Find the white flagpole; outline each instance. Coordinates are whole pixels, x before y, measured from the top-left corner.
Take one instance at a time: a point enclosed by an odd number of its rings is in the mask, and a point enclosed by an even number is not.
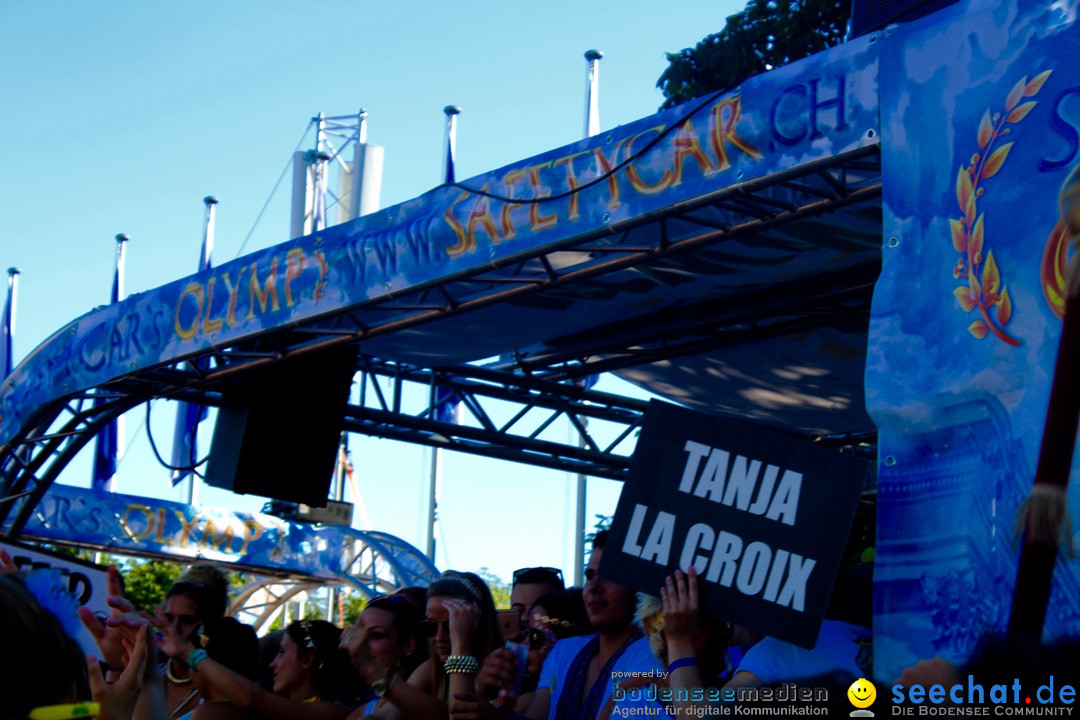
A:
[[[447,118],[445,154],[443,168],[443,183],[451,183],[455,182],[456,143],[456,116],[462,112],[460,106],[448,105],[443,110]]]
[[[326,122],[324,113],[320,112],[317,117],[317,124],[316,143],[314,155],[313,174],[312,206],[311,211],[312,215],[311,232],[315,233],[325,229],[326,224],[325,207],[326,180],[327,162],[331,156],[325,149],[326,143]]]
[[[574,539],[572,565],[575,585],[582,585],[584,581],[584,545],[587,492],[587,476],[578,472],[575,479],[574,510]],[[584,133],[586,137],[591,137],[599,133],[599,60],[604,56],[601,51],[590,49],[583,55],[587,61],[586,109]],[[582,435],[577,435],[578,446],[582,448],[586,447],[586,438]],[[570,439],[574,440],[575,426],[570,425]],[[588,420],[583,417],[580,422],[585,426]]]
[[[442,457],[439,448],[432,447],[430,451],[430,466],[428,480],[427,512],[424,543],[426,556],[435,564],[435,525],[437,521],[437,505],[441,482]],[[456,137],[456,118],[461,112],[460,106],[448,105],[443,110],[446,117],[446,137],[442,179],[443,183],[455,183]]]
[[[575,479],[575,491],[574,506],[575,510],[574,525],[573,573],[575,586],[584,586],[584,545],[587,490],[587,475],[578,472]],[[579,449],[586,447],[586,439],[582,433],[577,436]],[[571,422],[569,430],[573,441],[576,428]],[[580,420],[583,426],[587,428],[587,418],[581,416]]]
[[[9,375],[13,367],[13,341],[16,313],[17,277],[21,271],[16,267],[9,267],[8,272],[8,282],[6,303],[2,323],[0,342],[0,381]]]
[[[585,137],[591,137],[599,133],[599,60],[604,56],[600,50],[590,49],[583,55],[587,61],[586,115],[585,120]]]
[[[125,281],[126,247],[129,237],[122,233],[115,236],[116,244],[116,271],[114,278],[116,286],[113,291],[113,298],[116,303],[125,298]],[[115,421],[116,433],[116,460],[117,466],[124,454],[124,429],[123,415],[119,415]],[[114,480],[110,480],[110,491],[112,487]]]
[[[115,236],[116,244],[116,271],[114,278],[116,286],[113,290],[113,301],[117,302],[123,299],[125,295],[124,288],[124,283],[126,252],[126,245],[129,240],[128,236],[122,233]]]
[[[205,270],[211,268],[211,263],[214,241],[215,209],[215,205],[219,202],[217,198],[213,196],[206,196],[203,201],[206,207],[206,221],[203,241],[200,258],[199,271]]]
[[[219,200],[213,196],[206,196],[203,200],[206,210],[206,218],[204,236],[200,254],[199,271],[210,269],[212,262],[212,256],[215,237],[215,207]],[[197,474],[192,470],[189,474],[189,480],[187,502],[190,506],[198,503],[198,481]],[[190,429],[192,433],[197,435],[199,422],[197,418],[194,428]],[[194,438],[191,445],[194,446]]]
[[[425,531],[425,554],[431,562],[435,564],[435,525],[437,521],[437,507],[439,492],[441,485],[441,470],[442,462],[441,451],[433,446],[430,450],[430,468],[428,488],[427,520]]]

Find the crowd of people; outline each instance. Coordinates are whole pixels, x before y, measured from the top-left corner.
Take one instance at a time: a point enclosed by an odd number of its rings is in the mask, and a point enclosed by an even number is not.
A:
[[[829,689],[829,696],[847,715],[846,688],[858,678],[873,678],[869,606],[869,583],[841,581],[832,610],[813,650],[805,650],[701,614],[695,571],[674,572],[655,596],[641,594],[598,575],[607,532],[595,536],[582,588],[566,588],[560,570],[543,566],[514,572],[509,609],[497,610],[488,586],[475,573],[447,570],[427,588],[407,588],[368,601],[355,624],[343,630],[324,620],[299,620],[259,640],[252,628],[228,616],[227,577],[214,565],[193,564],[167,591],[155,613],[138,612],[124,596],[121,573],[108,569],[108,618],[80,608],[79,617],[98,645],[98,656],[83,655],[70,632],[0,549],[0,639],[6,652],[0,654],[0,720],[70,720],[91,716],[106,720],[357,720],[361,718],[595,720],[643,714],[676,718],[718,702],[714,690],[774,686],[795,680]],[[950,665],[922,664],[905,671],[905,683],[957,671]]]

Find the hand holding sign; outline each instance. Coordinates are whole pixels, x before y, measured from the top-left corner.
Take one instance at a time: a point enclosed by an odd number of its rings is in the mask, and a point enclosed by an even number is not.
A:
[[[686,575],[677,570],[674,575],[666,577],[665,584],[661,588],[661,598],[663,606],[663,632],[667,642],[668,660],[695,656],[692,640],[693,631],[698,619],[698,594],[697,575],[694,568],[690,567]]]

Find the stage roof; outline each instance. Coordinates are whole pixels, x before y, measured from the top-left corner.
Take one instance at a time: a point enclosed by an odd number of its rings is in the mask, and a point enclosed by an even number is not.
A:
[[[359,370],[390,364],[444,378],[444,369],[465,367],[506,377],[509,384],[564,383],[609,370],[678,403],[803,435],[859,433],[874,429],[864,407],[863,379],[871,292],[880,267],[882,239],[876,45],[871,35],[748,80],[738,88],[674,108],[334,227],[266,249],[95,310],[69,324],[32,352],[0,387],[0,460],[6,496],[24,493],[28,504],[58,473],[56,455],[77,452],[62,436],[91,435],[117,414],[154,396],[217,403],[223,386],[254,368],[344,343],[359,347]],[[378,434],[392,422],[355,409],[345,428]],[[14,448],[35,446],[34,459],[18,458]]]

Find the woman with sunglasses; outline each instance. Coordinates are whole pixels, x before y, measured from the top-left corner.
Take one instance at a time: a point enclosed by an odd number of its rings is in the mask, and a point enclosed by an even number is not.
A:
[[[367,685],[372,698],[358,708],[349,716],[349,720],[364,718],[443,718],[446,714],[445,704],[420,688],[409,683],[409,677],[418,664],[420,609],[403,595],[394,594],[375,598],[369,601],[354,626],[342,633],[340,647],[347,652],[355,668]]]
[[[474,680],[479,667],[479,660],[487,656],[493,649],[502,645],[502,637],[491,593],[482,579],[472,573],[448,570],[429,586],[426,608],[427,619],[422,627],[430,638],[431,658],[420,666],[412,675],[409,682],[432,694],[444,703],[441,718],[447,718],[448,710],[445,704],[455,695],[473,695],[475,691]]]
[[[284,632],[279,650],[271,664],[273,671],[273,693],[261,687],[252,678],[233,671],[202,651],[202,639],[197,635],[190,638],[185,648],[187,663],[200,684],[212,687],[215,693],[243,712],[268,720],[343,720],[355,703],[357,682],[346,658],[338,649],[340,631],[329,622],[302,620],[291,623]]]

